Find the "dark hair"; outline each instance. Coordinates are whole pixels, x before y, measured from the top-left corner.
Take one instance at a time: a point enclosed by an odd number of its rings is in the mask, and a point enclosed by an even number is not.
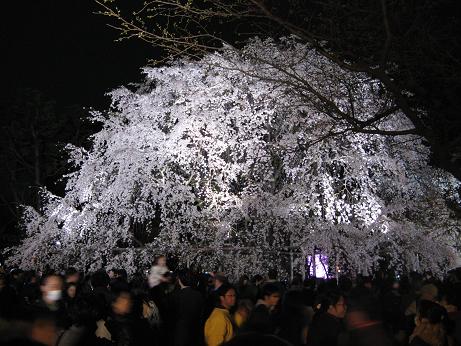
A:
[[[117,279],[110,282],[110,288],[111,292],[116,294],[122,292],[126,291],[130,291],[130,286],[127,281],[122,278],[117,278]]]
[[[65,275],[66,277],[69,276],[74,275],[79,273],[75,268],[71,267],[70,267],[65,271]]]
[[[229,290],[234,289],[235,291],[235,289],[232,285],[228,283],[224,283],[216,290],[216,294],[219,296],[225,296],[225,295]]]
[[[39,279],[36,272],[33,270],[29,270],[24,272],[24,276],[23,279],[25,284],[30,284],[35,280],[36,284],[39,280]]]
[[[118,277],[124,279],[122,280],[127,280],[128,275],[127,274],[126,270],[124,269],[113,269],[111,270],[115,273],[114,274],[118,275]]]
[[[243,286],[243,285],[245,281],[249,281],[249,279],[248,275],[244,274],[239,278],[239,286]]]
[[[378,321],[382,319],[382,310],[381,312],[382,305],[379,300],[377,296],[371,291],[365,287],[361,286],[362,287],[356,287],[352,289],[348,297],[348,310],[353,311],[360,311],[365,312],[370,320]]]
[[[227,283],[228,281],[227,277],[222,273],[215,273],[214,277],[212,277],[216,280],[218,280],[223,283]]]
[[[135,272],[137,273],[134,273],[130,282],[129,286],[133,292],[139,293],[141,292],[146,293],[148,290],[147,284],[145,280],[145,276],[144,273],[140,272]]]
[[[177,272],[177,277],[181,282],[184,286],[186,286],[195,287],[198,280],[194,274],[193,272],[188,269],[182,269]]]
[[[329,290],[317,298],[316,303],[317,311],[319,314],[327,312],[330,306],[333,306],[337,304],[340,299],[344,295],[338,290]]]
[[[300,345],[302,332],[304,328],[308,327],[308,322],[305,311],[305,306],[303,302],[304,298],[302,292],[297,290],[288,290],[283,297],[281,307],[281,314],[279,320],[279,336],[295,345]]]
[[[338,285],[341,291],[345,292],[349,292],[352,288],[353,287],[353,283],[351,279],[349,277],[345,276],[341,276],[338,281]]]
[[[291,283],[292,286],[301,286],[303,283],[302,275],[298,273],[296,273],[293,275],[293,279]]]
[[[269,268],[268,274],[268,278],[272,280],[276,280],[277,278],[277,274],[278,276],[277,270],[275,268],[271,268],[270,270]]]
[[[44,286],[48,278],[53,277],[58,277],[63,283],[63,277],[57,273],[53,272],[48,272],[48,273],[41,276],[39,283],[40,286]]]
[[[237,304],[237,308],[241,308],[245,309],[249,312],[251,312],[254,306],[253,302],[249,299],[240,299]]]
[[[11,277],[15,276],[13,275],[18,275],[23,274],[23,270],[22,270],[18,268],[14,268],[9,271],[11,272],[9,272]]]
[[[461,282],[460,282],[447,289],[443,296],[448,304],[456,306],[460,311],[461,309],[461,296],[457,293],[461,291]]]
[[[75,287],[77,291],[78,287],[77,284],[73,282],[69,282],[71,283],[66,283],[65,286],[65,290],[67,294],[67,290],[71,287]]]
[[[108,275],[105,271],[101,270],[99,270],[92,274],[91,277],[90,281],[93,288],[102,287],[106,287],[109,285],[110,279]]]
[[[289,313],[298,312],[303,309],[304,305],[304,299],[303,294],[301,291],[295,290],[290,290],[286,292],[285,293],[282,300],[282,313],[284,312]]]
[[[448,318],[447,312],[444,307],[434,302],[426,300],[420,300],[417,305],[417,314],[419,318],[423,318],[428,320],[430,324],[434,324],[445,323]]]
[[[252,281],[252,282],[256,284],[256,282],[260,281],[264,280],[263,279],[262,275],[258,274],[257,274],[253,276]]]
[[[131,309],[131,315],[137,319],[143,318],[143,306],[144,302],[147,302],[147,298],[146,295],[142,294],[136,294],[132,293],[130,294],[131,298],[131,304],[132,302]]]
[[[127,290],[121,290],[113,292],[111,292],[110,299],[110,303],[112,304],[116,302],[118,298],[124,295],[129,297],[130,301],[132,298],[132,294],[130,290],[129,289]]]
[[[280,293],[281,291],[280,287],[277,285],[273,283],[266,283],[262,288],[262,297],[269,296],[276,293]]]
[[[79,326],[83,326],[90,327],[94,325],[98,316],[98,311],[96,307],[91,300],[86,297],[78,297],[76,301],[69,305],[68,310],[68,316],[72,324]]]

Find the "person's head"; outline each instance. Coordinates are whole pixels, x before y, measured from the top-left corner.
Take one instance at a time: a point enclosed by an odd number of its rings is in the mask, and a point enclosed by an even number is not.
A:
[[[275,268],[271,268],[270,270],[269,268],[268,275],[268,279],[272,281],[278,280],[277,279],[278,274],[276,269]]]
[[[110,269],[107,273],[110,279],[111,280],[116,278],[116,269],[112,268],[113,269]]]
[[[372,289],[373,287],[373,278],[369,276],[367,276],[363,278],[363,287],[364,287],[368,289]]]
[[[65,276],[66,280],[65,278],[66,283],[78,283],[80,279],[80,274],[75,268],[71,267],[69,267],[66,271]]]
[[[354,329],[361,325],[365,324],[372,321],[382,321],[382,312],[381,314],[382,305],[377,296],[369,289],[363,286],[353,288],[348,296],[347,305],[347,323],[350,328]]]
[[[93,288],[93,289],[100,288],[107,288],[110,282],[110,279],[108,275],[105,271],[101,270],[99,270],[91,275],[90,283]]]
[[[423,300],[431,301],[435,301],[437,300],[438,292],[438,287],[433,284],[426,284],[422,286],[420,290],[420,299]]]
[[[208,288],[212,288],[214,285],[214,280],[213,275],[207,272],[202,277],[202,278],[205,283],[206,280],[206,285]]]
[[[40,288],[42,295],[42,299],[48,304],[52,304],[60,300],[62,297],[63,281],[61,277],[55,274],[51,274],[44,277],[41,283]]]
[[[415,328],[411,337],[410,336],[410,341],[413,337],[418,336],[424,340],[427,344],[434,345],[443,345],[446,341],[446,325],[448,321],[448,315],[445,309],[440,305],[434,302],[426,300],[420,300],[417,305],[417,311],[415,319]]]
[[[71,324],[78,326],[82,326],[91,327],[95,324],[98,316],[97,308],[93,302],[86,297],[77,297],[75,302],[69,305],[68,310],[68,316]]]
[[[415,319],[415,324],[417,325],[421,323],[428,323],[434,325],[443,323],[447,321],[448,316],[445,308],[437,303],[427,300],[420,300],[417,305],[417,311]]]
[[[352,289],[353,285],[352,279],[347,276],[341,276],[338,281],[339,281],[338,285],[339,289],[343,292],[348,292]]]
[[[249,283],[249,279],[248,275],[245,274],[241,276],[239,280],[239,286],[245,286]]]
[[[263,286],[262,290],[262,294],[265,305],[266,305],[270,307],[275,307],[278,303],[280,299],[281,294],[279,286],[275,284],[269,283],[268,283]]]
[[[177,274],[178,282],[181,288],[186,287],[193,287],[195,286],[197,281],[193,273],[188,269],[181,269],[183,270],[179,270]]]
[[[337,290],[330,290],[321,296],[319,302],[317,306],[319,313],[327,313],[338,318],[344,318],[346,311],[346,303],[343,295]]]
[[[235,305],[236,301],[236,292],[232,285],[228,284],[229,283],[224,283],[217,289],[216,293],[218,294],[219,298],[220,305],[229,310],[230,309]]]
[[[293,315],[294,313],[298,313],[303,310],[304,306],[304,296],[302,292],[298,290],[290,290],[285,293],[282,300],[282,313],[290,315]]]
[[[27,284],[36,284],[38,280],[37,279],[37,275],[35,271],[31,270],[24,272],[24,282]]]
[[[132,303],[132,297],[130,293],[126,291],[121,291],[115,296],[113,301],[112,304],[112,311],[117,315],[126,315],[131,313],[133,301]]]
[[[252,281],[254,284],[258,286],[264,282],[264,279],[262,275],[258,274],[257,273],[254,277],[253,275]]]
[[[217,289],[222,285],[228,282],[227,279],[227,277],[222,273],[216,273],[213,278],[214,280],[213,279],[214,288]]]
[[[237,305],[236,312],[238,312],[242,315],[246,317],[248,317],[253,308],[254,305],[252,301],[248,299],[242,299],[238,301]]]
[[[447,311],[447,312],[452,313],[459,311],[460,309],[461,298],[458,293],[461,288],[461,287],[458,287],[453,290],[449,290],[443,294],[442,299],[441,297],[440,303],[443,307],[444,306]]]
[[[117,280],[127,281],[128,277],[128,275],[125,269],[113,269],[114,275],[113,279],[114,278],[119,279]]]
[[[12,268],[10,272],[10,276],[12,281],[18,281],[18,282],[22,280],[23,274],[23,270],[22,270],[18,268]]]
[[[73,283],[68,284],[66,289],[66,293],[67,295],[70,299],[74,299],[76,297],[77,291],[77,286],[76,284],[72,282]]]
[[[158,255],[154,260],[154,265],[159,266],[166,266],[167,262],[167,259],[165,255]]]
[[[302,275],[298,273],[296,273],[293,275],[293,279],[291,283],[291,286],[296,287],[302,287],[303,283]]]

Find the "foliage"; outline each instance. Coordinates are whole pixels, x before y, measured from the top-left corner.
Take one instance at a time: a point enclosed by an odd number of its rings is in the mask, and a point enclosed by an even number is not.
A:
[[[146,42],[174,57],[189,56],[196,58],[211,50],[218,50],[227,43],[239,48],[249,38],[255,36],[278,39],[282,35],[295,35],[299,42],[308,43],[323,57],[349,71],[365,73],[371,78],[379,80],[385,90],[392,98],[394,105],[408,118],[412,126],[406,130],[425,138],[431,149],[431,164],[448,171],[461,180],[461,147],[460,143],[461,123],[459,116],[461,107],[458,96],[461,92],[461,47],[458,33],[461,29],[461,4],[455,0],[383,0],[375,1],[353,0],[233,0],[153,0],[140,4],[111,0],[96,0],[113,27],[119,30],[121,40],[133,38]],[[347,121],[358,131],[363,131],[365,127],[357,126],[351,114],[341,114],[340,121]],[[367,125],[378,122],[372,117]]]
[[[397,137],[350,131],[350,122],[338,120],[330,109],[341,112],[352,111],[358,121],[363,121],[392,108],[378,80],[342,69],[309,47],[289,38],[279,42],[254,40],[241,51],[228,47],[221,53],[208,54],[200,61],[183,59],[162,67],[143,69],[147,79],[140,85],[120,88],[111,92],[113,106],[105,113],[93,112],[93,120],[102,123],[102,130],[92,136],[92,150],[69,146],[70,157],[77,169],[67,176],[66,194],[61,198],[45,191],[43,210],[26,209],[24,223],[28,236],[19,247],[12,249],[10,261],[25,267],[50,265],[58,268],[70,264],[86,270],[107,266],[122,266],[131,272],[150,263],[154,255],[163,252],[177,255],[183,263],[196,263],[206,269],[222,267],[229,274],[265,272],[269,266],[281,266],[289,253],[293,254],[297,268],[302,268],[306,256],[319,249],[349,271],[368,272],[384,259],[396,270],[412,269],[440,274],[449,265],[458,241],[459,222],[454,219],[445,201],[455,199],[459,182],[449,174],[428,165],[429,151],[420,137],[410,134]],[[393,132],[408,129],[412,125],[402,113],[395,111],[376,123],[380,130]],[[321,101],[306,85],[315,87],[324,97]]]

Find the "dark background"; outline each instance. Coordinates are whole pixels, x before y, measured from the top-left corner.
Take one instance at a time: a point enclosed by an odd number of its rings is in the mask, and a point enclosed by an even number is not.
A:
[[[9,1],[2,4],[1,35],[2,59],[2,84],[6,91],[11,91],[21,87],[33,87],[55,98],[58,102],[66,104],[79,104],[87,106],[99,106],[104,104],[103,94],[114,87],[139,78],[139,68],[145,64],[148,58],[155,58],[155,51],[147,45],[135,40],[125,41],[118,43],[114,42],[118,35],[117,31],[107,26],[108,18],[94,14],[99,8],[93,0],[35,0],[26,2],[16,1]]]
[[[88,135],[96,130],[95,125],[83,120],[90,108],[103,109],[107,107],[109,100],[104,94],[118,86],[142,79],[140,68],[146,65],[148,60],[156,57],[157,52],[150,46],[135,40],[115,42],[118,35],[117,31],[107,26],[108,19],[94,13],[100,9],[93,0],[35,0],[31,1],[6,1],[2,3],[0,29],[1,60],[0,127],[0,158],[1,162],[0,177],[0,249],[18,242],[22,232],[17,226],[20,210],[16,205],[23,203],[39,207],[41,203],[37,197],[38,186],[43,185],[55,193],[63,194],[64,182],[59,179],[68,169],[62,148],[68,142],[83,146]]]

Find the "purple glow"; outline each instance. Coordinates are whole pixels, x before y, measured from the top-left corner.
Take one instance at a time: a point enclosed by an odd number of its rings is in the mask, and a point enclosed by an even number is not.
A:
[[[312,256],[308,256],[306,260],[309,271],[310,276],[320,278],[328,278],[328,258],[326,255],[320,254],[316,254],[313,261]]]

